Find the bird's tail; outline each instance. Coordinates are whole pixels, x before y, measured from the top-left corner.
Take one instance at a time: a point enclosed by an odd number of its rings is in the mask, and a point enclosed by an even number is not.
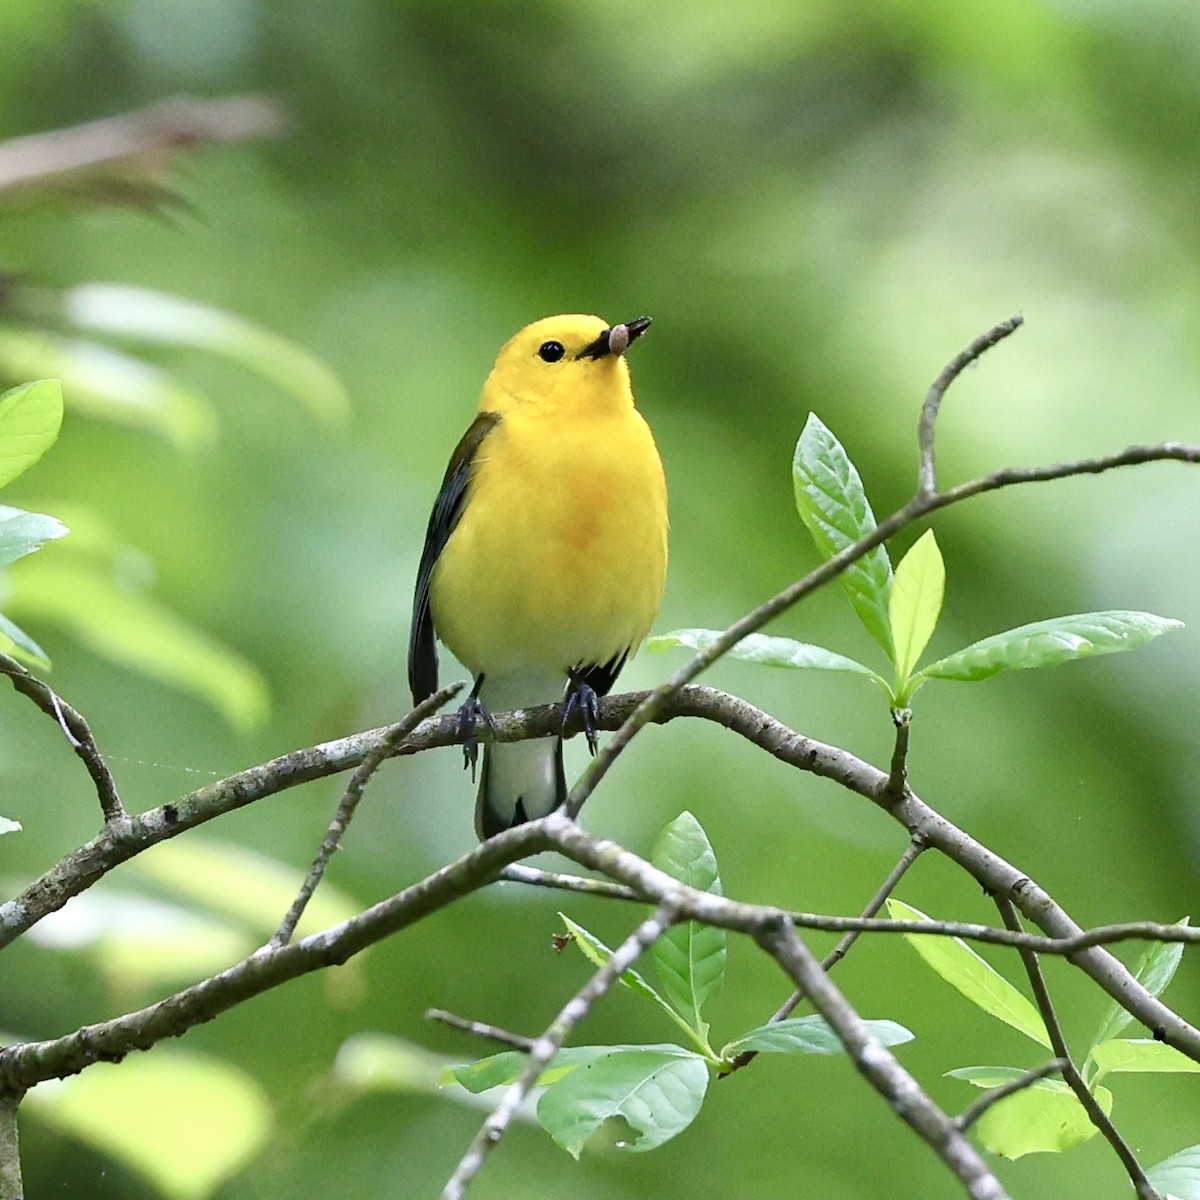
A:
[[[567,793],[563,761],[563,741],[561,736],[520,742],[487,744],[483,751],[483,762],[476,811],[476,831],[482,840],[524,822],[547,815],[563,803]]]

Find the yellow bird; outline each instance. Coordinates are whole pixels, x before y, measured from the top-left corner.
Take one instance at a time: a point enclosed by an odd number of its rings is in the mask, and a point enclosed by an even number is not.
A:
[[[468,762],[474,764],[472,729],[493,712],[567,700],[567,717],[578,708],[593,753],[598,703],[649,630],[662,598],[667,558],[667,502],[663,467],[649,427],[634,406],[625,351],[651,325],[648,316],[610,326],[594,315],[560,315],[529,324],[502,348],[483,388],[477,416],[453,454],[431,514],[415,588],[408,663],[414,704],[436,691],[438,675],[435,633],[474,676],[473,693],[459,711]],[[485,747],[476,813],[476,830],[482,839],[555,810],[566,797],[561,736]]]

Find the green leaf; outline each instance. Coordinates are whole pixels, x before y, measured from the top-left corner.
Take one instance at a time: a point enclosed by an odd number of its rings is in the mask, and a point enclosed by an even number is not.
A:
[[[0,836],[11,833],[22,831],[22,827],[19,822],[0,816]]]
[[[897,691],[901,690],[916,666],[932,635],[940,615],[944,596],[945,568],[933,533],[930,529],[918,539],[897,567],[889,599],[889,621],[896,653],[896,669]]]
[[[557,1144],[577,1159],[587,1141],[606,1120],[621,1117],[638,1136],[631,1142],[618,1142],[618,1148],[644,1152],[662,1144],[686,1128],[700,1111],[710,1075],[702,1057],[678,1053],[666,1054],[648,1049],[615,1050],[574,1071],[543,1093],[536,1111],[540,1122]]]
[[[529,1058],[523,1051],[513,1050],[499,1053],[472,1063],[449,1065],[442,1072],[440,1086],[457,1083],[475,1095],[493,1088],[512,1083],[522,1075]],[[585,1046],[560,1049],[539,1077],[536,1086],[546,1086],[556,1083],[572,1070],[614,1051],[614,1046]],[[650,1049],[650,1047],[633,1047],[637,1049]],[[654,1048],[668,1050],[672,1047]]]
[[[46,653],[36,641],[4,614],[0,614],[0,647],[3,647],[3,639],[7,639],[11,644],[7,649],[14,657],[43,669],[51,667],[50,660]]]
[[[1018,1092],[999,1101],[987,1110],[974,1126],[979,1141],[986,1150],[1006,1158],[1015,1159],[1034,1152],[1062,1152],[1091,1139],[1098,1132],[1077,1098],[1067,1085],[1058,1080],[1041,1080]],[[1093,1094],[1105,1114],[1111,1112],[1112,1096],[1106,1088],[1098,1087]]]
[[[1200,1073],[1200,1064],[1174,1048],[1151,1039],[1116,1039],[1106,1041],[1092,1048],[1090,1058],[1100,1070],[1097,1078],[1112,1072],[1176,1073]]]
[[[1144,951],[1134,972],[1135,977],[1150,994],[1156,997],[1162,994],[1172,979],[1182,958],[1184,947],[1182,943],[1152,942]],[[1112,1039],[1131,1022],[1132,1016],[1113,1000],[1109,1006],[1091,1043],[1095,1046]],[[1188,927],[1190,918],[1186,916],[1176,923],[1181,927]]]
[[[651,954],[660,983],[669,1001],[703,1041],[707,1039],[708,1026],[701,1017],[703,1005],[722,985],[725,977],[726,931],[694,920],[673,925],[652,947]],[[715,854],[700,824],[690,812],[684,811],[663,829],[652,850],[651,863],[661,870],[698,891],[721,895],[721,883]]]
[[[1110,611],[1060,617],[1023,626],[986,638],[928,666],[919,673],[918,680],[932,677],[964,681],[982,680],[1005,670],[1027,669],[1054,665],[1071,660],[1132,649],[1168,631],[1182,627],[1182,622],[1137,611]]]
[[[0,505],[0,566],[5,566],[37,550],[47,541],[65,536],[70,530],[55,517]]]
[[[854,660],[818,646],[799,642],[787,638],[752,634],[740,640],[727,654],[729,658],[774,667],[852,672],[869,677],[891,695],[887,683],[875,672]],[[653,653],[679,647],[700,651],[708,650],[722,635],[721,631],[687,627],[648,639],[647,646]]]
[[[930,935],[904,934],[905,938],[932,969],[976,1006],[1049,1049],[1050,1041],[1042,1019],[1033,1004],[961,939]],[[897,900],[889,899],[886,904],[893,919],[929,921],[929,916]]]
[[[726,1060],[744,1051],[787,1053],[837,1054],[844,1051],[844,1046],[833,1030],[821,1016],[811,1015],[786,1019],[759,1027],[734,1040],[722,1049],[721,1057]],[[891,1020],[866,1020],[865,1024],[873,1037],[884,1046],[898,1045],[913,1040],[914,1036],[909,1030]]]
[[[574,943],[591,963],[597,967],[603,967],[612,957],[612,950],[593,934],[561,912],[559,916],[564,923]],[[667,1002],[639,972],[630,966],[619,976],[619,980],[624,986],[654,1002],[673,1016],[677,1015]]]
[[[9,327],[0,331],[0,372],[10,376],[55,375],[63,379],[72,411],[143,429],[167,438],[181,449],[191,450],[211,445],[216,439],[216,420],[207,400],[168,373],[144,361],[94,343]]]
[[[1150,1182],[1161,1195],[1179,1200],[1200,1200],[1200,1145],[1195,1145],[1184,1149],[1148,1169],[1146,1175]]]
[[[341,382],[317,359],[297,344],[255,323],[229,312],[168,294],[133,286],[93,283],[74,288],[63,295],[68,319],[78,327],[92,332],[155,344],[193,347],[221,357],[271,382],[322,419],[343,419],[348,413],[348,400]]]
[[[1016,1079],[1024,1077],[1028,1072],[1020,1068],[988,1066],[976,1066],[953,1069],[944,1073],[946,1077],[961,1079],[983,1089],[993,1089]]]
[[[57,379],[44,379],[13,388],[0,396],[0,487],[5,486],[40,459],[58,437],[63,415],[62,385]]]
[[[170,1200],[204,1200],[263,1148],[272,1129],[273,1119],[268,1100],[252,1076],[225,1062],[174,1047],[159,1046],[152,1055],[136,1055],[117,1065],[98,1063],[79,1075],[31,1090],[25,1101],[58,1130],[75,1137],[134,1169]],[[186,1120],[163,1120],[170,1113],[186,1113]]]
[[[857,471],[837,439],[815,414],[810,414],[796,448],[793,463],[793,481],[798,512],[821,554],[828,559],[872,532],[877,524]],[[884,546],[878,546],[846,569],[838,578],[861,622],[893,662],[895,657],[888,608],[892,579],[891,565]]]
[[[114,662],[197,696],[221,713],[234,729],[248,732],[264,720],[269,703],[264,679],[250,663],[188,624],[147,595],[118,587],[111,575],[87,560],[49,562],[41,555],[27,561],[11,577],[12,592],[7,609],[67,628],[85,645]]]

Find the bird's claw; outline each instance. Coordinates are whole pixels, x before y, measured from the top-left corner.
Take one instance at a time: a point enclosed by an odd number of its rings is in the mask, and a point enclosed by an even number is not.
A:
[[[464,769],[470,769],[473,783],[476,776],[476,766],[478,758],[478,744],[475,737],[475,730],[480,723],[485,724],[494,736],[496,730],[494,721],[490,712],[486,707],[475,695],[470,695],[459,708],[457,718],[457,730],[461,738],[464,757]]]
[[[572,678],[566,698],[562,727],[565,735],[574,713],[578,710],[582,727],[590,753],[594,756],[598,749],[597,727],[599,722],[599,697],[595,690],[586,682],[580,679]]]

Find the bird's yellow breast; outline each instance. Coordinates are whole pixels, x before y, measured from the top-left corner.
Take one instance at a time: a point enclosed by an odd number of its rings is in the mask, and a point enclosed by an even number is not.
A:
[[[507,410],[479,448],[461,517],[434,568],[430,587],[434,623],[445,645],[475,674],[538,670],[560,673],[578,665],[605,663],[635,649],[647,633],[659,606],[665,580],[667,520],[665,481],[661,464],[649,427],[629,402],[611,405],[515,405]]]

